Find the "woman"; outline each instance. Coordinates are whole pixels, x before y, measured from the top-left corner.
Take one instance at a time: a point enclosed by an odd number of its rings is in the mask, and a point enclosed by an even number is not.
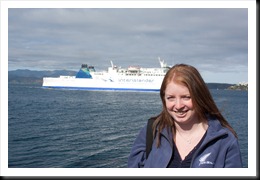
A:
[[[128,167],[134,167],[139,168],[143,167],[148,168],[152,167],[159,168],[209,168],[238,168],[242,167],[241,154],[236,133],[226,120],[221,114],[212,97],[209,90],[197,69],[192,66],[184,64],[177,64],[170,69],[165,76],[160,89],[160,95],[163,105],[162,112],[156,117],[154,117],[153,130],[154,139],[151,151],[147,159],[146,156],[146,126],[142,128],[133,145],[128,161]]]

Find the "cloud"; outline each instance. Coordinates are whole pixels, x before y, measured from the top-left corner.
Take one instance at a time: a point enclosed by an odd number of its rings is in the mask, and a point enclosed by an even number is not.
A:
[[[63,69],[78,70],[82,63],[93,64],[98,69],[106,69],[110,64],[109,60],[113,60],[118,66],[139,65],[145,67],[155,67],[159,66],[157,58],[159,56],[164,59],[170,65],[177,63],[187,63],[195,66],[203,72],[231,73],[242,72],[241,79],[247,82],[248,57],[248,12],[246,8],[163,8],[128,8],[71,8],[67,9],[57,8],[14,8],[9,10],[8,19],[9,65],[9,69],[25,68],[29,69],[46,70]],[[218,79],[218,81],[225,81],[225,79]]]

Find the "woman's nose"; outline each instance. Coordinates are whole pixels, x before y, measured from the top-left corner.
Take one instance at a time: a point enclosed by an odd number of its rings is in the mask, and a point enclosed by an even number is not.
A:
[[[181,99],[176,99],[176,101],[174,107],[174,108],[178,110],[183,108],[184,107],[183,103]]]

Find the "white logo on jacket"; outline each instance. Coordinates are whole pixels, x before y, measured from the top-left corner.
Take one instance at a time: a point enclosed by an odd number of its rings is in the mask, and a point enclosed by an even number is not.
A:
[[[199,166],[203,164],[214,164],[210,161],[206,161],[206,160],[211,154],[212,153],[208,153],[204,155],[199,159],[200,164],[199,162]]]

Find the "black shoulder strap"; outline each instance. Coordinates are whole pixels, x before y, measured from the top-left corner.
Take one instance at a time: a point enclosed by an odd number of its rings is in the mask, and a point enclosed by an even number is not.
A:
[[[153,141],[153,132],[152,128],[153,122],[154,122],[156,118],[150,118],[147,123],[147,127],[146,138],[146,159],[147,159],[151,150]]]

